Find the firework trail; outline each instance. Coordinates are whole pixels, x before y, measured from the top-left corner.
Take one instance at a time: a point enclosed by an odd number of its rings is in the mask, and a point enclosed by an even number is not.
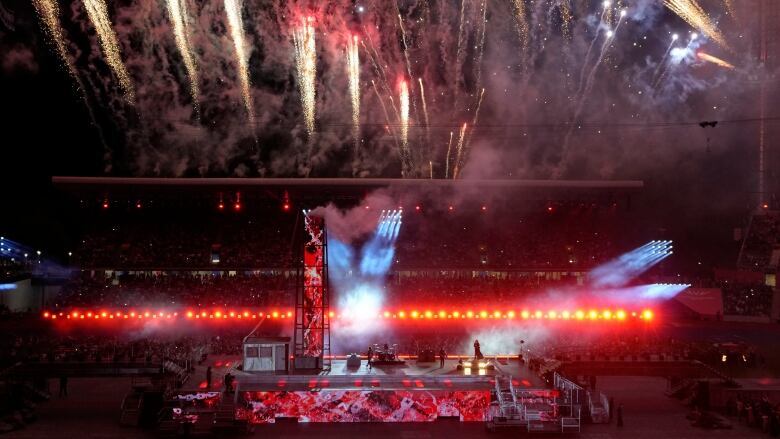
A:
[[[408,52],[407,37],[405,29],[403,25],[403,20],[400,11],[397,15],[399,21],[399,25],[401,32],[402,41],[403,49],[403,53],[406,65],[408,77],[412,79],[411,65]],[[414,110],[415,117],[419,117],[419,112],[418,114],[416,100],[412,98],[411,103]],[[398,11],[398,7],[396,3],[396,11]]]
[[[254,124],[255,118],[253,104],[250,91],[250,85],[248,62],[245,46],[244,32],[242,23],[241,0],[224,0],[225,11],[226,11],[230,33],[234,48],[236,60],[238,65],[238,75],[240,82],[244,104],[247,114],[248,121],[253,134],[254,134]]]
[[[386,106],[374,81],[371,79],[372,86],[375,92],[377,99],[379,102],[387,124],[387,128],[393,137],[397,147],[398,145],[398,140],[394,130],[391,129],[392,123],[388,112]]]
[[[358,44],[358,36],[353,36],[347,40],[347,60],[348,82],[352,107],[352,121],[353,137],[355,144],[355,154],[357,155],[360,139],[360,66]]]
[[[365,34],[369,42],[369,46],[367,46],[363,40],[360,41],[364,49],[368,54],[369,58],[380,81],[383,89],[388,95],[392,105],[396,118],[400,118],[396,107],[392,98],[392,93],[389,86],[384,69],[381,65],[381,60],[378,53],[374,47],[369,33],[364,28]],[[373,79],[372,83],[376,89]],[[383,106],[384,104],[380,98],[380,103],[381,101]]]
[[[430,131],[429,118],[426,101],[424,88],[421,76],[418,80],[420,87],[420,91],[424,118],[426,129],[426,137],[429,142],[430,139]]]
[[[737,21],[736,11],[734,5],[733,0],[723,0],[724,5],[728,14],[731,18],[732,20]]]
[[[468,136],[464,143],[464,150],[465,150],[463,159],[464,163],[468,156],[468,153],[470,149],[470,145],[474,130],[478,122],[479,114],[485,93],[485,89],[483,88],[480,93],[480,94],[472,121],[472,130],[468,134]]]
[[[704,52],[697,52],[697,57],[702,60],[708,62],[718,65],[718,66],[730,69],[734,69],[736,67],[726,61],[716,57],[708,54]]]
[[[728,49],[728,45],[724,37],[720,32],[717,27],[696,0],[664,0],[664,5],[693,27],[702,31],[703,33],[723,47]]]
[[[669,47],[667,47],[663,57],[656,68],[652,78],[653,82],[653,87],[654,89],[659,81],[660,81],[663,74],[665,72],[664,67],[666,67],[666,62],[669,58],[669,54],[672,53],[672,49],[678,38],[679,38],[677,34],[673,34],[672,37],[672,41],[669,43]]]
[[[513,0],[513,10],[515,22],[515,27],[520,45],[520,54],[521,62],[525,72],[528,68],[527,61],[529,41],[529,27],[526,15],[526,11],[525,0]]]
[[[481,18],[478,24],[478,32],[479,36],[474,68],[475,69],[476,83],[478,89],[481,85],[482,63],[484,52],[485,39],[487,22],[486,14],[487,8],[487,4],[484,0],[481,5],[482,15],[481,13]]]
[[[449,176],[449,166],[450,164],[451,148],[454,134],[451,130],[447,149],[445,165],[445,179],[450,177]]]
[[[408,142],[409,126],[409,102],[410,104],[408,85],[405,80],[400,83],[400,115],[401,147],[405,156],[409,156],[408,152],[409,150]]]
[[[84,4],[89,18],[95,28],[101,48],[107,63],[117,78],[124,95],[127,102],[133,104],[135,100],[135,93],[130,77],[122,60],[118,40],[116,35],[113,29],[109,18],[106,4],[104,0],[84,0]]]
[[[87,98],[86,91],[82,81],[75,68],[69,59],[63,37],[59,19],[59,8],[57,0],[33,0],[33,4],[40,19],[44,25],[44,30],[50,42],[54,47],[60,60],[67,70],[69,75],[76,84],[77,91],[85,105],[91,122],[96,129],[100,141],[103,146],[105,151],[109,151],[101,127],[97,122],[92,108]]]
[[[315,127],[316,72],[316,49],[315,34],[313,24],[313,17],[307,17],[293,33],[295,52],[297,78],[300,92],[305,124],[308,135],[312,137]]]
[[[580,74],[580,78],[577,93],[579,95],[583,89],[585,78],[585,74],[591,54],[597,42],[601,32],[601,28],[604,23],[606,15],[611,3],[607,0],[603,1],[603,8],[599,23],[596,29],[596,34],[595,34],[583,59],[583,63],[582,68]]]
[[[456,152],[455,164],[453,172],[453,179],[458,179],[459,169],[461,165],[461,161],[464,142],[467,130],[467,123],[464,123],[460,129]]]
[[[626,14],[626,10],[622,10],[620,16],[620,18],[617,25],[613,31],[608,31],[606,34],[606,39],[602,45],[600,53],[588,76],[575,116],[574,121],[576,122],[578,119],[585,101],[592,90],[595,77],[605,55],[614,39],[619,28]]]
[[[583,108],[588,96],[593,88],[595,76],[607,51],[614,39],[622,23],[624,18],[627,14],[627,10],[622,10],[617,25],[614,30],[607,31],[605,40],[602,45],[599,55],[589,74],[583,90],[575,110],[574,116],[565,137],[563,147],[563,158],[567,154],[569,146],[570,138],[573,132],[574,127],[580,118]]]
[[[196,116],[196,118],[200,119],[199,97],[200,93],[199,88],[199,77],[193,51],[191,48],[187,20],[188,15],[187,6],[187,0],[166,0],[166,8],[171,22],[176,44],[183,60],[189,78],[190,86],[190,91]]]
[[[653,92],[652,96],[656,96],[659,90],[659,86],[663,83],[667,73],[671,67],[668,63],[662,67],[663,69],[655,81],[652,85]],[[699,36],[695,33],[692,35],[685,48],[685,52],[691,51],[694,44],[698,37]]]
[[[562,33],[566,41],[570,41],[573,37],[572,30],[573,15],[570,0],[560,0],[559,7],[562,22],[561,27]]]
[[[405,29],[403,25],[403,21],[402,17],[399,12],[398,16],[399,25],[401,32],[401,39],[403,47],[403,53],[405,60],[407,71],[408,77],[412,79],[412,74],[410,61],[408,53],[407,37]]]
[[[464,55],[465,35],[465,5],[467,0],[461,0],[461,4],[459,18],[459,26],[457,40],[456,58],[455,63],[453,86],[454,99],[453,114],[457,111],[459,100],[459,84],[462,73],[462,67]]]

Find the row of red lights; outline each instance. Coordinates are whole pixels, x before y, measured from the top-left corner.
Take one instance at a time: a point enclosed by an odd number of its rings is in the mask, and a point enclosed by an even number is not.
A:
[[[502,319],[539,320],[613,320],[620,321],[640,319],[648,321],[653,319],[654,313],[648,309],[639,311],[609,310],[580,310],[573,311],[547,311],[537,310],[533,312],[526,310],[517,312],[513,310],[489,312],[485,310],[477,312],[469,310],[464,312],[458,311],[419,311],[415,310],[383,311],[377,317],[378,319],[415,320],[442,320],[489,319],[498,320]],[[67,312],[43,312],[43,318],[52,320],[61,319],[78,320],[91,319],[95,320],[102,319],[164,319],[185,318],[189,320],[212,319],[255,319],[259,318],[280,319],[293,318],[293,311],[273,311],[269,312],[255,311],[191,311],[181,313],[161,311],[127,312],[90,311],[84,312],[75,311]],[[328,317],[339,319],[350,320],[349,313],[342,314],[331,311]]]

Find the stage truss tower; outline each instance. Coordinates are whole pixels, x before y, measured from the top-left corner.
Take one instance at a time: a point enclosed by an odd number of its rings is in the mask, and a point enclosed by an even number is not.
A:
[[[302,257],[298,265],[296,284],[295,324],[294,335],[294,369],[330,369],[330,321],[327,253],[327,235],[324,218],[312,215],[307,211],[303,211],[304,227]]]

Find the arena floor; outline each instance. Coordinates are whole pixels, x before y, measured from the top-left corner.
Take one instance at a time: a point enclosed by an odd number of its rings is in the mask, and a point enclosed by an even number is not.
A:
[[[602,391],[614,397],[616,402],[624,405],[625,427],[619,428],[614,425],[584,425],[580,437],[598,439],[626,438],[637,439],[663,438],[676,439],[755,438],[768,436],[738,424],[731,430],[704,430],[690,426],[685,417],[688,410],[677,401],[663,396],[667,381],[660,378],[634,377],[600,377],[599,382]],[[38,439],[58,437],[84,438],[88,439],[153,438],[155,432],[119,426],[118,422],[120,402],[130,385],[130,379],[72,379],[69,388],[70,395],[66,398],[53,397],[51,401],[40,405],[38,421],[24,429],[4,435],[4,437]],[[449,421],[430,423],[408,424],[296,424],[286,423],[258,426],[253,437],[302,438],[322,438],[369,437],[373,439],[397,438],[408,439],[432,439],[445,437],[474,438],[505,438],[518,436],[518,432],[510,430],[492,434],[486,431],[481,423],[464,423]],[[54,379],[50,384],[55,390],[58,383]]]

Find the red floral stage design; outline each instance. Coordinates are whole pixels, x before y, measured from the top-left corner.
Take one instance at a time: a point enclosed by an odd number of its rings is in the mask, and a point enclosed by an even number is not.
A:
[[[490,390],[484,390],[338,390],[334,389],[314,391],[250,391],[242,392],[238,395],[242,408],[237,409],[237,418],[254,423],[274,423],[276,418],[297,418],[299,422],[429,422],[441,417],[458,417],[462,421],[483,421],[485,412],[490,404]]]

